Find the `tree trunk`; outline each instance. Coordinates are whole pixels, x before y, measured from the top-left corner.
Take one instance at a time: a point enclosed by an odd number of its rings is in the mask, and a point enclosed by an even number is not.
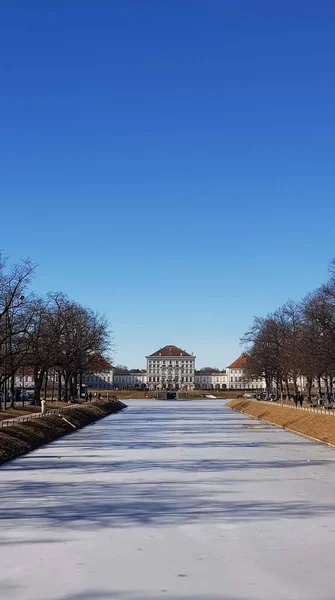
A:
[[[321,380],[321,376],[318,376],[317,378],[318,390],[319,396],[323,395],[322,394]]]
[[[24,392],[25,394],[25,387],[24,383],[25,379],[25,372],[23,367],[22,376],[22,383],[21,387],[22,393],[22,407],[26,406],[25,405]]]
[[[43,383],[44,378],[45,374],[45,370],[44,369],[40,371],[38,385],[38,406],[42,405],[41,404],[41,394]]]
[[[313,381],[313,377],[307,377],[307,398],[310,403],[311,400],[311,393]]]
[[[37,368],[35,368],[34,371],[34,404],[37,405],[38,405],[39,400],[38,395],[38,385],[39,378],[38,376],[39,372]]]
[[[34,403],[37,407],[41,405],[40,398],[43,381],[45,370],[41,369],[39,372],[38,369],[35,369],[34,372],[35,391],[34,398]]]
[[[266,393],[268,399],[270,397],[271,389],[271,378],[267,377],[266,380]]]
[[[11,377],[10,383],[11,399],[10,404],[10,408],[14,408],[15,406],[15,374],[13,373]]]
[[[298,393],[297,379],[295,375],[293,378],[294,394],[297,395]]]
[[[48,369],[45,374],[44,391],[44,399],[46,402],[47,396],[47,392],[48,376]]]
[[[290,396],[290,391],[288,378],[286,375],[285,380],[285,384],[287,397],[289,400]]]
[[[4,381],[4,385],[3,390],[4,390],[4,394],[3,403],[4,409],[5,411],[7,407],[7,403],[8,387],[8,381],[6,373],[5,375]]]
[[[62,398],[62,375],[61,371],[58,371],[58,401],[61,402]]]
[[[284,389],[283,385],[283,381],[280,377],[279,382],[280,398],[281,402],[283,401]]]
[[[69,375],[65,372],[63,373],[64,381],[64,401],[67,402],[69,398],[69,379],[70,379]]]
[[[54,400],[55,383],[55,370],[53,370],[52,386],[51,401],[52,403]]]

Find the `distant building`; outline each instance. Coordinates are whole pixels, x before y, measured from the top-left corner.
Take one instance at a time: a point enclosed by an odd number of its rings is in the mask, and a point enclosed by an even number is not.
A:
[[[83,384],[92,389],[113,389],[113,376],[114,370],[112,364],[107,360],[104,357],[96,355],[97,356],[92,357],[92,370],[90,373],[83,375]]]
[[[134,377],[134,386],[135,390],[138,387],[144,389],[147,387],[147,372],[144,368],[144,370],[138,371],[133,371]]]
[[[14,379],[14,384],[16,388],[23,387],[27,389],[32,388],[30,389],[34,388],[35,383],[34,382],[34,371],[31,367],[27,367],[25,368],[19,369],[16,373]]]
[[[195,371],[195,389],[226,389],[228,377],[226,371],[214,371],[210,372],[200,371]]]
[[[147,383],[147,374],[145,370],[129,370],[114,369],[114,389],[146,389]]]
[[[180,348],[173,345],[168,345],[158,350],[152,354],[146,357],[147,361],[147,381],[149,390],[174,390],[183,389],[187,390],[194,389],[195,384],[194,380],[195,376],[195,356],[186,352]]]
[[[236,389],[239,390],[257,390],[262,391],[266,389],[266,384],[264,378],[252,378],[247,375],[245,371],[245,368],[247,360],[247,355],[243,354],[234,361],[234,362],[229,365],[226,370],[227,376],[227,387],[232,390]]]
[[[243,354],[226,368],[227,375],[227,387],[232,390],[236,389],[239,390],[257,391],[264,392],[266,389],[266,385],[265,378],[259,377],[252,378],[246,374],[245,367],[247,359],[247,354]],[[298,375],[296,382],[297,386],[300,391],[307,391],[307,378],[303,375]],[[294,390],[293,379],[289,377],[288,381],[292,394]],[[313,385],[316,390],[317,387],[317,380],[313,380]],[[274,392],[276,388],[276,385],[273,381],[272,388]]]

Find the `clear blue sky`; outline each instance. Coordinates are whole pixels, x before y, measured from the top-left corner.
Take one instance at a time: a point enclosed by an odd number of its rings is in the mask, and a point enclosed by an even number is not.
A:
[[[290,297],[297,299],[326,279],[328,262],[334,256],[335,6],[333,1],[206,0],[30,0],[26,2],[2,2],[0,14],[1,87],[0,114],[1,248],[15,259],[28,256],[39,263],[34,285],[38,291],[63,290],[79,301],[107,314],[113,325],[118,351],[114,361],[143,368],[145,355],[170,342],[196,353],[199,365],[225,366],[240,353],[239,340],[255,314],[265,314]]]

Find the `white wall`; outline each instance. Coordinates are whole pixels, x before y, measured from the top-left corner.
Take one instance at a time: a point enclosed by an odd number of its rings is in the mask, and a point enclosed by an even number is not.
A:
[[[95,389],[113,389],[113,369],[107,370],[109,371],[98,373],[94,373],[88,374],[83,376],[83,383],[90,388]]]
[[[187,357],[183,356],[177,357],[153,356],[155,357],[148,357],[147,360],[148,385],[150,389],[162,389],[178,387],[181,389],[194,389],[195,363],[195,357]]]
[[[196,373],[195,376],[195,387],[200,388],[225,389],[227,386],[227,380],[228,382],[227,374],[218,372],[217,373],[213,372],[214,373],[200,373],[202,374]]]
[[[265,390],[266,386],[264,378],[249,378],[245,376],[244,371],[242,368],[234,369],[227,368],[227,378],[228,382],[227,384],[229,389],[236,389],[261,390]]]

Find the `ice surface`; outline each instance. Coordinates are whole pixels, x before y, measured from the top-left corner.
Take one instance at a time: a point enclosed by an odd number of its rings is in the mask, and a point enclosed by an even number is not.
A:
[[[32,600],[145,600],[162,598],[166,600],[334,600],[335,467],[335,451],[273,427],[252,427],[256,422],[225,408],[222,400],[179,402],[133,401],[126,411],[109,417],[0,468],[0,598]]]

